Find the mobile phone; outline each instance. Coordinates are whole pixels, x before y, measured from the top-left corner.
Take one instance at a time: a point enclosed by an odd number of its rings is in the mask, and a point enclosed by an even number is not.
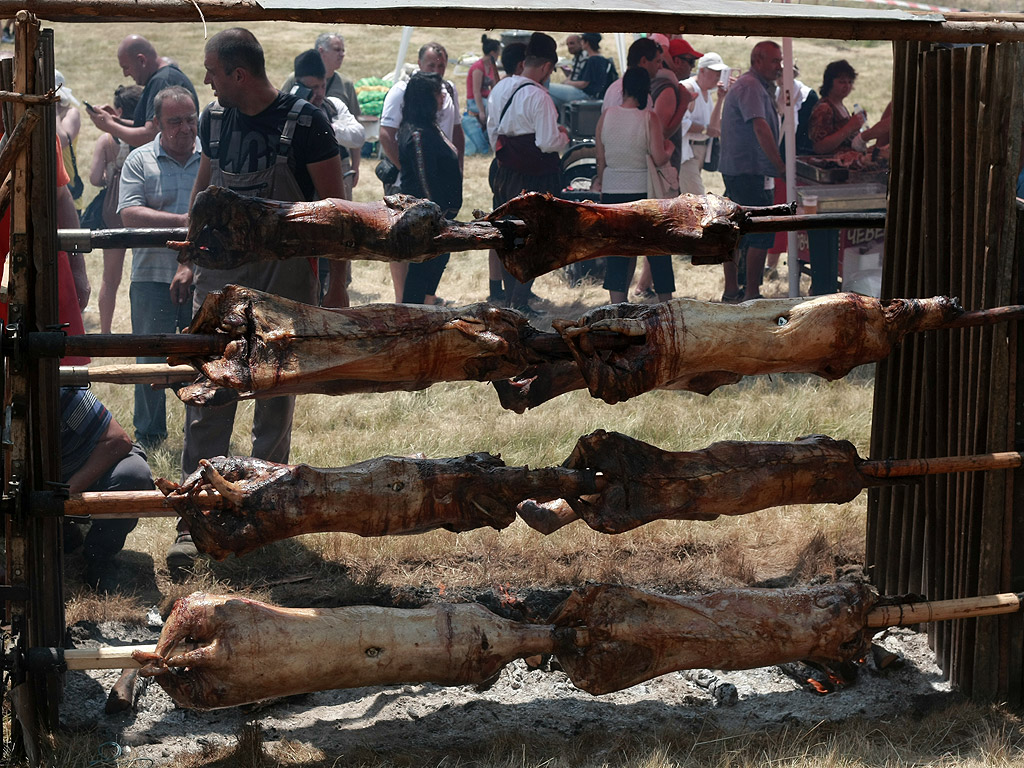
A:
[[[82,102],[85,106],[88,112],[96,112],[96,109],[87,101],[83,99]]]
[[[729,87],[729,83],[731,70],[730,68],[724,68],[720,73],[719,86],[726,89]]]

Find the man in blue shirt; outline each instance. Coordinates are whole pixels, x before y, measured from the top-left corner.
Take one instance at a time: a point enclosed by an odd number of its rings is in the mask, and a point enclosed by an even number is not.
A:
[[[780,126],[775,97],[776,82],[782,73],[782,49],[774,41],[761,41],[751,51],[751,68],[732,85],[726,95],[722,110],[720,170],[723,176],[726,197],[741,205],[760,206],[773,204],[774,177],[784,177],[785,169],[779,150]],[[740,248],[746,247],[746,280],[744,292],[739,291],[736,261],[724,263],[725,281],[724,302],[732,302],[760,298],[760,286],[766,255],[774,240],[774,233],[759,233],[745,236],[740,242]]]
[[[157,94],[155,101],[155,118],[160,131],[155,139],[129,154],[122,169],[118,208],[125,226],[143,228],[186,227],[191,192],[198,171],[200,156],[197,140],[197,113],[191,93],[181,86],[170,86]],[[132,332],[138,334],[175,333],[187,326],[190,320],[191,302],[172,297],[170,287],[178,266],[175,252],[166,248],[134,248],[130,290]],[[148,449],[166,439],[166,391],[140,384],[135,387],[134,427],[136,440]],[[165,361],[163,357],[137,357],[137,363],[156,363]]]

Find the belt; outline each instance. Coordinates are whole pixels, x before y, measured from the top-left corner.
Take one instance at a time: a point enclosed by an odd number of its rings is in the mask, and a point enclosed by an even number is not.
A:
[[[696,140],[692,139],[689,139],[690,144],[706,144],[710,140],[710,136],[705,138]]]

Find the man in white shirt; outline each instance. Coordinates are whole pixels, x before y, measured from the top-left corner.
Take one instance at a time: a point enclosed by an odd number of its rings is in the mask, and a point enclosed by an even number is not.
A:
[[[383,105],[379,123],[380,127],[379,139],[381,148],[387,157],[399,170],[399,175],[393,184],[384,186],[384,194],[395,194],[401,189],[401,167],[397,134],[402,122],[402,112],[407,81],[400,81],[392,86],[388,92]],[[453,144],[458,154],[460,169],[463,165],[465,140],[461,123],[457,92],[452,81],[443,80],[442,105],[437,114],[437,125]],[[438,74],[443,79],[448,61],[446,49],[438,43],[432,41],[422,46],[418,53],[419,71]],[[395,291],[396,302],[401,302],[404,294],[405,279],[408,271],[408,263],[393,262],[389,265]],[[427,304],[434,303],[437,297],[427,296]]]
[[[567,130],[558,124],[556,107],[547,91],[541,84],[550,77],[557,63],[556,42],[549,36],[539,32],[533,34],[528,44],[522,74],[505,78],[494,87],[489,98],[487,130],[490,143],[495,152],[495,168],[491,179],[495,208],[524,191],[559,193],[562,187],[560,156],[569,143]],[[505,292],[509,305],[528,314],[536,314],[528,304],[532,280],[522,284],[503,268]]]
[[[393,85],[388,92],[383,105],[380,120],[380,140],[381,148],[394,165],[400,169],[397,133],[402,121],[402,110],[407,82],[403,80]],[[437,118],[439,128],[451,141],[457,150],[461,166],[464,156],[464,137],[459,117],[460,113],[457,94],[454,86],[450,81],[444,80],[443,99]],[[437,42],[430,42],[421,47],[418,56],[419,70],[425,72],[435,72],[443,78],[448,62],[448,56],[445,48]],[[399,186],[397,180],[394,186]]]

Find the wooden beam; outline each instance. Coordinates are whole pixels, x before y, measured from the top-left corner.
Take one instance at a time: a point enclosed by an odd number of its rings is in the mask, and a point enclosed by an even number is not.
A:
[[[88,0],[0,0],[0,17],[11,17],[24,8],[45,20],[65,22],[120,22],[245,21],[278,20],[326,24],[406,25],[492,29],[503,24],[523,29],[552,30],[576,30],[582,13],[587,14],[589,26],[611,32],[643,32],[655,27],[665,32],[696,34],[871,40],[911,40],[964,43],[983,43],[1024,40],[1024,17],[1020,14],[933,14],[921,19],[902,12],[891,20],[867,13],[859,16],[829,16],[816,6],[787,5],[785,15],[765,10],[752,2],[740,13],[723,4],[723,10],[694,13],[681,12],[669,4],[631,8],[609,3],[582,8],[569,4],[547,7],[529,4],[498,7],[484,3],[452,3],[448,7],[426,4],[353,1],[307,6],[264,7],[253,0]]]

